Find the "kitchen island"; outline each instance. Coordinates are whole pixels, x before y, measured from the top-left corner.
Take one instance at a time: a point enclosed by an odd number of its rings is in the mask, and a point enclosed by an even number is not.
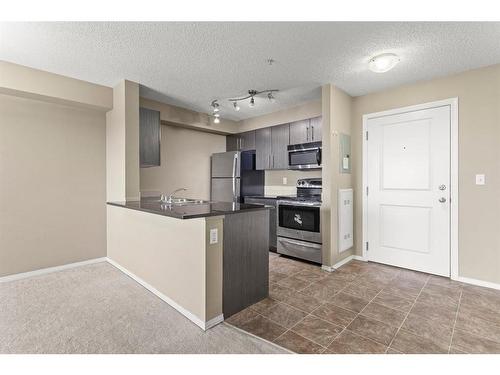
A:
[[[199,201],[183,204],[163,204],[157,199],[148,198],[140,201],[107,202],[108,256],[111,263],[154,293],[203,329],[208,329],[248,306],[268,296],[268,250],[269,206],[226,202],[211,202]]]

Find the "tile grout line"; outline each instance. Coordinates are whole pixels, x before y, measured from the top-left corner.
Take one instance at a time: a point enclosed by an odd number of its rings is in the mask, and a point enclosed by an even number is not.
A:
[[[343,329],[335,338],[329,345],[331,345],[347,328],[356,318],[358,318],[361,313],[377,296],[381,293],[383,289],[382,289],[362,308],[364,309],[361,309],[349,324],[346,325]],[[358,336],[363,338],[368,339],[379,344],[381,344],[380,343],[376,341],[365,337],[361,335],[357,334]],[[392,281],[399,273],[399,272],[390,280]],[[349,285],[354,282],[354,280],[349,284]],[[346,287],[344,289],[348,287],[346,285]],[[356,334],[355,332],[352,333]]]
[[[360,273],[354,272],[352,273],[356,275],[355,279],[348,281],[346,279],[347,283],[344,287],[339,289],[328,299],[319,299],[321,302],[321,306],[327,303],[332,303],[336,306],[352,312],[356,314],[355,319],[362,314],[366,307],[376,299],[378,295],[385,292],[386,287],[385,287],[375,295],[359,313],[342,306],[337,306],[330,300],[340,293],[345,293],[356,298],[360,298],[360,297],[345,290],[352,285],[360,284],[360,278],[368,272],[368,270],[362,270]],[[398,328],[395,335],[387,347],[386,352],[387,354],[393,342],[411,313],[426,286],[432,285],[432,275],[427,274],[427,278],[416,297],[412,301],[411,305],[402,322]],[[463,299],[463,289],[461,289],[458,300],[457,309],[455,313],[455,318],[452,327],[452,331],[448,348],[448,353],[450,353],[454,335],[456,332],[456,324],[458,320],[458,315]],[[331,324],[334,324],[313,314],[314,312],[319,306],[311,312],[304,311],[283,301],[276,301],[296,309],[306,314],[303,318],[293,325],[287,331],[293,330],[299,323],[310,316],[322,320]],[[306,294],[302,292],[317,282],[323,281],[321,279],[315,282],[312,282],[305,287],[298,290],[291,288],[284,287],[296,293]],[[391,281],[401,275],[404,270],[400,269],[393,277]],[[345,327],[335,338],[327,347],[331,345],[348,327]],[[358,334],[359,333],[352,332],[353,334],[373,342],[378,342]],[[304,271],[304,268],[291,274],[286,277],[295,276],[299,273]],[[401,311],[403,310],[382,304],[380,304],[386,307],[397,311]],[[469,332],[467,332],[473,336],[480,338],[491,339]],[[308,340],[324,347],[324,346],[318,343],[313,340],[307,339]],[[446,286],[441,286],[437,283],[436,286],[446,288]],[[410,301],[410,298],[400,297]],[[373,318],[369,318],[379,322],[381,321]],[[419,334],[413,333],[420,337],[424,337]],[[380,322],[386,324],[386,322]],[[296,334],[302,337],[302,335]]]
[[[453,335],[454,337],[455,331],[456,323],[458,319],[458,316],[462,298],[463,290],[461,287],[460,291],[460,295],[458,303],[457,310],[455,316],[454,324],[453,325],[452,332],[448,349],[448,354],[450,354],[452,344],[453,340]]]
[[[356,298],[360,298],[360,297],[345,290],[352,285],[357,285],[361,281],[358,279],[368,272],[364,270],[356,275],[355,279],[347,282],[346,286],[336,291],[330,299],[326,300],[321,299],[322,303],[319,307],[327,303],[331,303],[335,306],[352,312],[356,314],[355,318],[338,334],[335,337],[332,342],[327,345],[326,348],[332,344],[347,328],[358,316],[363,316],[362,313],[370,303],[371,303],[376,299],[379,294],[384,293],[385,287],[384,287],[371,299],[369,301],[361,311],[357,312],[344,307],[335,305],[335,304],[329,300],[340,293],[345,293]],[[427,274],[427,278],[420,290],[418,294],[413,300],[412,304],[391,341],[386,348],[386,353],[387,353],[394,340],[411,312],[423,290],[428,285],[431,275]],[[289,329],[285,333],[291,330],[295,333],[292,329],[305,319],[310,316],[314,317],[329,323],[334,324],[313,314],[317,308],[310,313],[308,313],[284,302],[277,301],[308,314],[296,323]],[[386,286],[400,275],[404,271],[400,269],[389,281]],[[363,336],[357,333],[351,332],[357,336],[371,341],[380,344],[380,343],[372,339]],[[305,294],[301,292],[315,283],[314,281],[307,286],[299,290],[294,290],[296,292],[303,294]],[[402,310],[381,304],[385,307],[397,311],[405,312]],[[368,317],[376,321],[387,325],[387,323],[374,318]],[[300,336],[323,347],[324,346],[312,340],[306,338],[298,334]],[[287,277],[293,276],[303,271],[302,270]],[[459,303],[460,304],[462,294],[460,294]],[[410,301],[409,297],[405,299]],[[457,308],[457,314],[458,312],[458,306]],[[287,289],[293,290],[292,288]],[[453,330],[455,325],[454,323]]]
[[[284,335],[288,332],[291,331],[299,336],[320,346],[323,348],[322,353],[326,350],[329,345],[344,331],[346,327],[344,327],[342,331],[338,334],[335,337],[327,346],[322,345],[299,334],[292,329],[309,316],[312,316],[319,319],[331,324],[335,324],[323,319],[316,316],[311,313],[324,304],[323,299],[321,304],[317,307],[311,312],[307,312],[307,315],[305,316],[290,328],[289,328],[284,332],[272,341],[274,342]],[[355,279],[351,281],[347,282],[347,285],[336,292],[334,296],[341,292],[350,285],[353,284]],[[306,311],[299,309],[294,306],[288,304],[285,302],[277,301],[284,304],[290,307],[295,308],[298,310],[306,313]],[[314,282],[306,287],[300,290],[294,290],[296,292],[302,294],[301,291],[312,285]],[[266,318],[272,321],[274,322],[272,319]],[[296,274],[290,275],[290,277],[295,275]],[[298,273],[303,272],[302,271],[296,272]],[[283,288],[284,286],[279,285]],[[278,285],[280,284],[275,283]],[[347,310],[350,311],[352,310]]]
[[[396,337],[404,324],[410,313],[415,305],[423,290],[427,284],[430,278],[430,274],[429,276],[428,274],[427,279],[424,284],[421,288],[412,305],[406,314],[404,318],[394,336],[388,346],[386,352],[387,353],[393,342]]]

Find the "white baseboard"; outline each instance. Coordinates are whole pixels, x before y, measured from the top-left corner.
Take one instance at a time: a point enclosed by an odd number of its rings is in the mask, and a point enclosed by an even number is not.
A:
[[[0,277],[0,283],[6,282],[23,279],[27,278],[51,273],[69,269],[97,263],[106,262],[108,258],[103,257],[101,258],[96,258],[83,261],[79,262],[72,263],[59,266],[45,268],[37,270],[21,273]]]
[[[206,330],[218,324],[224,320],[222,314],[206,322],[196,316],[178,304],[173,300],[162,293],[142,279],[126,269],[113,260],[107,257],[107,261],[112,265],[138,283],[165,302],[198,326],[204,330]]]
[[[359,261],[368,262],[368,259],[367,259],[362,256],[357,255],[353,255],[353,259],[354,259]]]
[[[322,269],[328,272],[333,272],[338,268],[352,260],[357,260],[367,262],[367,259],[363,258],[362,256],[356,255],[350,255],[332,266],[322,265]]]
[[[205,323],[205,328],[203,329],[207,330],[211,328],[224,321],[224,315],[222,314],[219,315],[211,319]]]
[[[336,270],[331,266],[323,265],[322,264],[321,269],[326,271],[329,272],[333,272]]]
[[[350,255],[332,266],[333,269],[336,269],[347,263],[353,259],[354,259],[354,255]]]
[[[490,288],[500,290],[500,284],[495,283],[476,279],[458,276],[460,277],[456,278],[457,281],[473,285]]]

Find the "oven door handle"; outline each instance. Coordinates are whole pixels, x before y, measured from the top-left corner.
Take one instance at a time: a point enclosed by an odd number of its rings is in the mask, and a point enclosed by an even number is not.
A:
[[[320,208],[321,206],[321,202],[316,201],[312,202],[296,201],[284,200],[278,200],[277,205],[297,206],[304,207],[316,207]]]

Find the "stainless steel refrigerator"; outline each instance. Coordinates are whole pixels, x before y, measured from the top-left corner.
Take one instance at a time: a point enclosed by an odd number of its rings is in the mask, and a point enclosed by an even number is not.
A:
[[[251,151],[233,151],[213,154],[211,160],[211,200],[225,202],[243,202],[245,196],[260,196],[264,194],[264,170],[256,170],[255,155],[255,150]]]

